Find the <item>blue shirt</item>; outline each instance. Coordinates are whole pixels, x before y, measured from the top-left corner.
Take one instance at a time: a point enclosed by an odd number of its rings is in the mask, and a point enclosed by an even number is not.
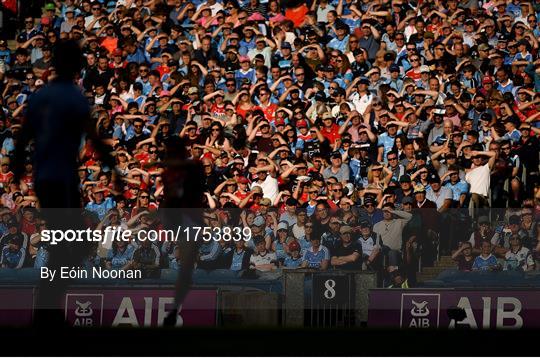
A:
[[[486,271],[490,269],[490,267],[496,266],[498,262],[496,258],[491,254],[485,259],[481,256],[477,256],[474,260],[472,268],[475,270]]]
[[[20,249],[17,251],[10,251],[8,245],[2,249],[2,254],[0,258],[0,264],[1,266],[5,265],[9,268],[21,268],[24,262],[25,256],[25,249]]]
[[[395,141],[395,137],[393,137],[389,136],[387,132],[381,134],[378,138],[378,147],[383,147],[384,149],[383,155],[383,159],[386,163],[386,157],[389,152],[393,149]]]
[[[444,187],[451,189],[452,193],[452,199],[455,201],[459,201],[462,194],[467,194],[469,190],[469,184],[462,180],[461,180],[456,183],[457,184],[452,184],[451,182],[447,182]]]
[[[312,247],[306,250],[303,255],[302,260],[307,262],[309,268],[320,268],[323,260],[329,260],[330,258],[329,250],[325,246],[321,245],[316,253],[314,252]]]
[[[238,271],[242,270],[242,266],[244,259],[244,255],[245,257],[247,251],[243,250],[239,253],[235,250],[234,249],[231,265],[229,269],[233,271]]]
[[[213,261],[217,259],[220,253],[220,247],[219,245],[216,241],[212,240],[210,241],[205,243],[200,246],[199,251],[200,257],[200,261]]]
[[[284,261],[284,267],[291,268],[299,268],[302,262],[302,259],[303,258],[299,257],[296,259],[295,259],[290,256],[288,256]]]
[[[107,261],[111,261],[112,269],[120,269],[127,264],[128,261],[132,260],[133,254],[135,250],[134,246],[128,245],[122,253],[118,249],[115,254],[111,248],[107,254]]]
[[[100,220],[100,221],[104,219],[106,215],[109,210],[116,206],[116,204],[112,198],[108,197],[100,204],[95,203],[91,202],[86,205],[86,210],[97,214]]]
[[[337,37],[332,39],[327,45],[328,48],[330,48],[341,51],[342,52],[347,52],[344,50],[346,50],[348,43],[349,39],[349,35],[346,36],[342,39],[344,40],[339,40]]]

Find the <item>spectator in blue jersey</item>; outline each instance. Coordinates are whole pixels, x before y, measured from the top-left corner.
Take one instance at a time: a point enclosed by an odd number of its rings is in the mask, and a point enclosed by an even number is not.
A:
[[[284,261],[283,267],[287,268],[298,268],[301,266],[302,262],[301,247],[298,241],[295,240],[290,242],[288,246],[289,250],[288,256],[287,257]]]
[[[22,248],[17,240],[12,237],[3,248],[1,252],[0,261],[0,267],[4,268],[8,268],[17,269],[22,267],[25,260],[25,250]]]
[[[105,265],[107,269],[120,270],[128,269],[131,265],[135,249],[133,246],[122,240],[114,240],[112,246],[112,248],[108,251]]]
[[[95,213],[98,217],[101,222],[104,219],[108,211],[116,206],[114,200],[110,197],[105,198],[104,193],[107,189],[96,187],[93,190],[92,195],[93,201],[89,202],[86,206],[86,210]]]
[[[311,268],[323,270],[327,270],[329,266],[330,262],[330,254],[329,250],[325,246],[321,245],[320,237],[316,236],[311,236],[311,247],[304,252],[302,260],[303,260],[301,267],[306,268]]]
[[[481,247],[481,254],[475,258],[472,267],[472,271],[495,271],[500,269],[500,265],[499,265],[496,257],[492,253],[492,244],[488,241],[483,241]]]
[[[229,270],[234,271],[238,271],[245,270],[249,268],[250,259],[252,252],[250,249],[246,248],[245,241],[241,240],[235,242],[235,246],[234,249],[228,252],[225,259]]]

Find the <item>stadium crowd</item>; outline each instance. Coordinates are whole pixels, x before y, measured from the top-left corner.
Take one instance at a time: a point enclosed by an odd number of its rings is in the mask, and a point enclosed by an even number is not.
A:
[[[80,40],[86,64],[76,80],[91,106],[97,134],[109,145],[124,187],[114,187],[110,167],[105,166],[89,141],[81,141],[79,170],[81,201],[87,211],[87,223],[96,229],[118,224],[126,228],[161,227],[156,212],[163,200],[163,154],[167,140],[177,135],[183,139],[192,159],[200,160],[204,169],[206,224],[211,227],[250,226],[253,237],[246,244],[218,240],[200,244],[197,268],[270,271],[280,267],[390,271],[397,269],[411,280],[420,263],[428,267],[441,255],[453,255],[462,270],[507,269],[533,270],[540,256],[539,119],[540,115],[539,4],[531,0],[417,0],[316,0],[311,2],[268,0],[193,0],[60,0],[44,3],[40,16],[22,17],[16,39],[0,39],[0,126],[1,158],[0,177],[2,213],[0,227],[1,267],[38,267],[47,263],[47,244],[41,242],[39,232],[47,225],[40,217],[33,186],[32,147],[28,148],[25,175],[17,182],[13,173],[14,150],[31,96],[56,77],[52,61],[55,46],[64,39]],[[132,267],[153,270],[179,267],[179,249],[175,245],[147,242],[98,245],[85,264],[118,269]]]

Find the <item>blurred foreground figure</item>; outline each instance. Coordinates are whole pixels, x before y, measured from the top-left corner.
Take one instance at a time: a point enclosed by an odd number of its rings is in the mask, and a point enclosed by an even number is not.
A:
[[[17,141],[16,154],[16,180],[20,179],[24,172],[24,160],[28,146],[32,141],[34,148],[33,153],[35,188],[45,218],[49,228],[58,230],[77,229],[82,228],[81,211],[81,197],[79,191],[79,181],[77,175],[79,150],[83,136],[90,140],[104,162],[112,169],[114,164],[101,142],[97,139],[90,121],[90,108],[88,102],[74,82],[75,77],[82,67],[82,54],[79,45],[73,41],[68,41],[57,44],[52,62],[58,75],[50,84],[32,96],[29,102],[22,130]],[[42,280],[40,285],[35,322],[39,325],[61,325],[65,321],[61,307],[62,298],[70,280],[57,278],[52,281]],[[71,243],[63,242],[56,245],[51,245],[48,269],[57,270],[62,267],[78,267],[88,249],[86,244],[79,242]]]
[[[202,217],[202,211],[204,187],[203,182],[204,174],[201,162],[189,160],[184,141],[178,137],[171,137],[166,144],[165,171],[163,175],[165,190],[165,200],[164,204],[165,212],[164,223],[167,228],[175,230],[177,226],[188,227],[203,226]],[[177,321],[179,310],[189,290],[192,280],[192,275],[197,253],[197,243],[182,236],[179,241],[181,269],[178,274],[175,287],[175,309],[171,311],[164,321],[164,326],[175,326]]]

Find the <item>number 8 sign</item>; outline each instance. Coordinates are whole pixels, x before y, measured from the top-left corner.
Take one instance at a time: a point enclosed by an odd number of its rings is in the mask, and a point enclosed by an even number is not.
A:
[[[338,276],[316,275],[313,278],[313,287],[312,296],[314,305],[321,305],[348,304],[349,300],[350,284],[348,276]]]

